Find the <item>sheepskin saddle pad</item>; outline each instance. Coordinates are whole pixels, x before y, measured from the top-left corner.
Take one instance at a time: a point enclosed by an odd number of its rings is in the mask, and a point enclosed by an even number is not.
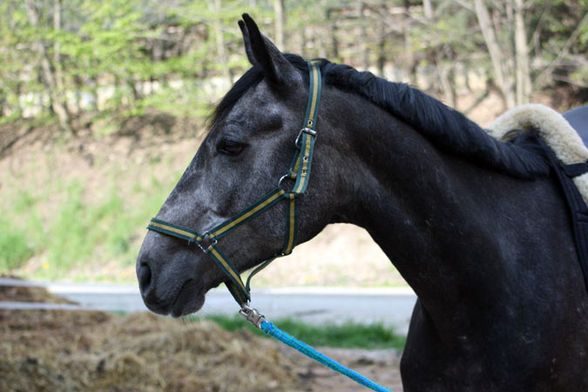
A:
[[[538,104],[525,104],[509,110],[497,118],[488,130],[489,134],[500,140],[507,141],[512,139],[525,130],[534,129],[538,131],[540,137],[550,147],[561,164],[568,165],[583,163],[588,160],[588,150],[578,132],[585,132],[585,129],[574,129],[570,122],[580,128],[586,127],[587,122],[588,110],[586,106],[568,112],[570,121],[554,110],[544,105]],[[584,201],[588,205],[588,172],[572,178]]]

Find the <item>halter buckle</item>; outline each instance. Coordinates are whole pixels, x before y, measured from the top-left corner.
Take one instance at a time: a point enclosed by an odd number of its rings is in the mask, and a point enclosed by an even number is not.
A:
[[[299,145],[299,140],[303,133],[305,133],[313,137],[316,137],[317,132],[311,128],[305,127],[301,129],[295,140],[295,145],[298,149]]]

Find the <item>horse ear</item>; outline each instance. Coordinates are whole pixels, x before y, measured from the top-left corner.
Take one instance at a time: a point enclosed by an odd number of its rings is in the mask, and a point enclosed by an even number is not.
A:
[[[260,32],[258,27],[254,20],[247,14],[242,15],[243,20],[238,22],[242,33],[247,56],[252,65],[261,67],[265,75],[272,82],[279,85],[291,85],[302,81],[301,75],[272,42]]]

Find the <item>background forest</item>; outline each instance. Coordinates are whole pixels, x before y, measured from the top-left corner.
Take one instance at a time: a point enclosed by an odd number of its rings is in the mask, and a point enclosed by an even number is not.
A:
[[[194,153],[205,128],[205,118],[234,81],[248,68],[237,21],[243,12],[249,12],[280,49],[310,58],[323,57],[397,81],[408,82],[486,125],[507,108],[530,101],[543,102],[562,111],[588,102],[588,0],[360,0],[356,1],[228,0],[0,0],[0,237],[0,272],[47,278],[134,280],[134,260],[148,219],[154,215]],[[380,261],[365,276],[352,267],[349,277],[326,273],[335,280],[327,283],[313,262],[308,276],[289,282],[293,271],[274,269],[290,284],[394,284],[395,280],[387,280],[389,263],[383,255],[361,250],[370,240],[367,235],[354,233],[354,247],[363,251],[350,255]],[[342,234],[331,236],[336,248]]]
[[[484,95],[496,90],[505,108],[528,102],[536,92],[558,91],[567,98],[557,104],[572,106],[586,101],[588,88],[588,2],[584,0],[416,0],[392,1],[370,0],[357,1],[215,0],[114,0],[94,1],[72,0],[3,0],[0,5],[0,115],[3,121],[41,115],[55,115],[64,131],[76,132],[75,118],[82,113],[135,115],[150,107],[182,116],[201,115],[247,66],[236,22],[243,11],[251,12],[280,49],[310,57],[325,57],[336,62],[343,62],[393,80],[411,83],[441,98],[448,104],[467,111],[467,107],[459,107],[457,96],[465,89]]]

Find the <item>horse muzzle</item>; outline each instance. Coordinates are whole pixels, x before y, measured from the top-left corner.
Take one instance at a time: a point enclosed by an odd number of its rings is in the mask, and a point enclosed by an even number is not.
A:
[[[177,317],[198,311],[203,306],[205,290],[199,286],[201,279],[197,279],[196,264],[193,253],[183,249],[179,252],[172,252],[173,257],[167,256],[170,252],[159,252],[156,248],[147,246],[149,241],[146,239],[137,259],[136,270],[141,296],[147,308],[155,313]]]

